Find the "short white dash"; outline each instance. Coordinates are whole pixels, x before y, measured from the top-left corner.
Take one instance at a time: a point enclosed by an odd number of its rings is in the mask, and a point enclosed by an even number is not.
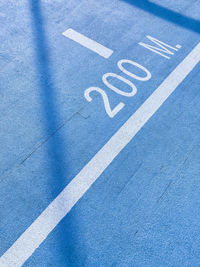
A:
[[[112,54],[113,52],[114,51],[110,49],[95,41],[76,31],[70,28],[71,29],[69,29],[62,33],[65,36],[74,41],[91,50],[96,53],[105,58],[109,58]]]
[[[22,266],[25,262],[34,252],[63,218],[67,215],[72,208],[87,191],[91,186],[122,150],[134,137],[173,92],[177,87],[187,76],[200,61],[200,42],[190,53],[161,84],[152,94],[140,107],[123,125],[100,150],[88,163],[73,179],[55,199],[50,204],[29,227],[14,243],[3,255],[0,259],[0,267],[17,267]]]
[[[178,44],[177,43],[176,48],[180,49],[182,46]]]

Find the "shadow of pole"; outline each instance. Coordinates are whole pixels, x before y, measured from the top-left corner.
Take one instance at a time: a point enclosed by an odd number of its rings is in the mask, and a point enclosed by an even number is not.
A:
[[[35,65],[39,78],[39,86],[42,100],[44,121],[45,135],[47,136],[46,143],[48,147],[47,150],[47,162],[50,166],[50,177],[47,177],[50,188],[50,192],[53,197],[61,192],[66,185],[67,169],[67,160],[65,156],[64,150],[68,149],[64,145],[66,142],[59,130],[61,129],[59,114],[55,101],[56,89],[52,77],[51,67],[48,44],[46,36],[45,27],[40,0],[29,0],[30,11],[32,18],[33,39],[35,43],[36,67]],[[68,266],[66,262],[70,262],[71,252],[72,250],[77,251],[74,245],[76,236],[75,235],[77,227],[76,227],[74,215],[66,227],[62,225],[61,229],[56,238],[59,239],[55,245],[58,255],[56,255],[57,258],[62,257],[62,262]]]
[[[166,8],[158,5],[147,0],[122,0],[132,5],[154,15],[163,19],[171,22],[179,26],[197,33],[200,33],[200,21],[190,18],[172,10]]]
[[[50,71],[49,51],[45,35],[44,24],[40,5],[39,0],[30,0],[31,7],[31,11],[33,20],[33,36],[35,44],[36,56],[36,70],[38,74],[41,92],[40,93],[42,100],[42,104],[45,126],[44,124],[45,131],[45,135],[48,136],[46,140],[48,141],[48,154],[47,156],[51,163],[52,178],[58,177],[58,187],[60,184],[60,190],[62,190],[66,172],[63,167],[65,166],[66,160],[63,156],[63,149],[64,141],[62,136],[58,130],[61,126],[59,123],[59,114],[58,114],[55,102],[55,94],[56,96],[55,87],[52,78],[51,69]]]

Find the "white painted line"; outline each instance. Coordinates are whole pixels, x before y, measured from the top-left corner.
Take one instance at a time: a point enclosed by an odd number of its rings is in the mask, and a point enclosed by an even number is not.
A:
[[[89,49],[96,53],[105,58],[109,58],[112,54],[113,52],[114,51],[110,49],[93,40],[78,32],[70,28],[71,29],[69,29],[62,33],[65,36],[76,42]]]
[[[97,179],[115,158],[122,150],[133,138],[178,86],[200,61],[200,42],[192,51],[175,69],[141,106],[124,124],[111,138],[89,162],[74,178],[43,212],[6,252],[0,259],[0,267],[15,267],[22,266],[25,262],[48,236],[49,234],[66,215]]]

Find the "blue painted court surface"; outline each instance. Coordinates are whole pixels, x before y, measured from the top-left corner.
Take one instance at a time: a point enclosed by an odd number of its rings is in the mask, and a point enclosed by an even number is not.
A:
[[[200,83],[200,2],[196,0],[150,0],[46,0],[8,1],[0,0],[0,20],[1,24],[0,41],[0,201],[0,267],[36,266],[69,267],[113,267],[200,266]]]

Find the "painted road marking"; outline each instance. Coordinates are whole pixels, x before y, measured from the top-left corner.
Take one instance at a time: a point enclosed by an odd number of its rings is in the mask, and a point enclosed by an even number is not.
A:
[[[71,29],[69,29],[62,33],[65,36],[74,41],[91,50],[96,53],[105,58],[109,58],[112,54],[113,52],[114,51],[110,49],[95,41],[76,31],[70,28]]]
[[[152,45],[142,42],[137,43],[141,46],[142,46],[147,49],[148,49],[153,52],[160,55],[161,56],[167,59],[170,59],[171,57],[166,55],[175,55],[173,54],[175,53],[170,50],[179,51],[177,50],[181,48],[181,45],[177,44],[176,47],[176,48],[161,41],[149,35],[147,35],[146,38],[158,46],[153,46]]]
[[[0,259],[0,266],[3,267],[15,267],[22,266],[25,262],[48,236],[57,225],[67,214],[78,201],[86,192],[96,180],[122,150],[133,138],[173,92],[177,87],[187,76],[200,61],[200,42],[189,54],[161,84],[152,94],[140,107],[123,125],[100,150],[78,174],[50,204],[30,226],[17,240],[4,254]]]

